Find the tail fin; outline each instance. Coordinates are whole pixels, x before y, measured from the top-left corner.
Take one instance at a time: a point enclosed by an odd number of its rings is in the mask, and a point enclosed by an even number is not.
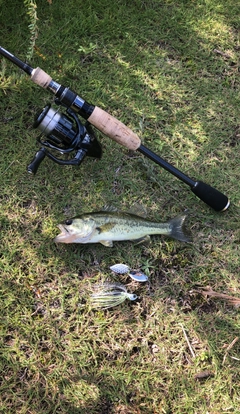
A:
[[[168,222],[170,226],[171,230],[171,234],[170,232],[169,236],[180,241],[187,242],[191,242],[191,238],[190,235],[185,228],[184,225],[186,219],[188,214],[183,214],[185,215],[178,216],[172,219]]]

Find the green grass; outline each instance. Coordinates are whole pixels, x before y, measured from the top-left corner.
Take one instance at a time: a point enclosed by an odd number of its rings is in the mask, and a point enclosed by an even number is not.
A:
[[[232,0],[107,1],[39,0],[37,4],[38,35],[30,64],[34,67],[40,66],[57,81],[71,88],[88,101],[110,112],[140,135],[144,144],[193,178],[208,182],[230,197],[232,206],[224,213],[216,213],[193,195],[188,187],[137,152],[133,155],[104,136],[97,134],[103,148],[102,160],[86,158],[79,168],[58,166],[45,158],[36,176],[29,177],[25,169],[38,148],[35,139],[39,133],[31,128],[37,110],[53,99],[51,95],[32,83],[16,66],[0,58],[1,185],[0,198],[1,259],[0,266],[1,314],[0,347],[1,351],[0,412],[26,414],[141,414],[197,414],[240,413],[240,368],[239,310],[223,300],[206,298],[195,292],[198,288],[210,286],[214,291],[240,297],[239,280],[239,195],[239,133],[239,3]],[[83,212],[96,210],[107,204],[126,210],[139,203],[146,208],[150,219],[164,221],[188,208],[190,213],[188,223],[194,242],[188,245],[161,237],[153,237],[150,246],[135,245],[128,242],[118,243],[111,249],[98,245],[55,245],[53,239],[58,232],[56,225],[65,218]],[[149,284],[140,286],[121,276],[120,281],[127,284],[128,290],[139,295],[138,302],[128,302],[107,311],[94,311],[86,304],[92,283],[113,278],[108,267],[117,262],[128,263],[133,269],[141,268],[149,277]],[[31,20],[23,1],[8,2],[0,0],[1,45],[24,60],[29,56],[33,45],[29,25]],[[209,370],[211,375],[200,381],[195,376]]]

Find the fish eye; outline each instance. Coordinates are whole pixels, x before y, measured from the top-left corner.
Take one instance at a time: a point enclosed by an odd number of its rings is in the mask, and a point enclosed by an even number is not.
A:
[[[69,219],[65,221],[66,226],[67,225],[71,225],[73,221],[72,219]]]

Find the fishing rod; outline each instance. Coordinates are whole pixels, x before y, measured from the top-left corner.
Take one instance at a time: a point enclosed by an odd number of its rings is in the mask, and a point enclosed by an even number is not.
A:
[[[88,155],[101,158],[101,147],[97,140],[91,127],[91,124],[104,134],[115,141],[119,144],[131,150],[138,151],[169,172],[183,182],[188,185],[193,193],[205,203],[217,211],[224,211],[229,207],[230,202],[227,196],[211,186],[201,181],[195,181],[169,163],[142,144],[140,138],[129,128],[120,121],[102,109],[89,103],[82,98],[69,88],[62,85],[53,80],[50,76],[39,67],[33,68],[0,46],[0,54],[12,62],[29,75],[34,83],[46,89],[55,95],[55,103],[64,106],[67,112],[67,116],[51,108],[51,105],[46,106],[41,113],[37,115],[33,126],[38,129],[48,138],[44,141],[39,138],[39,142],[43,147],[37,152],[32,162],[28,167],[28,171],[35,174],[40,164],[46,156],[59,164],[75,165],[79,165],[87,154]],[[75,152],[75,158],[68,160],[64,160],[57,157],[50,152],[50,150],[59,151],[61,154]],[[84,127],[75,115],[79,115],[88,122]]]

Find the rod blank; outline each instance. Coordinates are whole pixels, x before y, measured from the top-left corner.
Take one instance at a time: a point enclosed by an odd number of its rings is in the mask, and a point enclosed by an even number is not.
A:
[[[31,76],[33,69],[33,68],[24,62],[19,59],[8,51],[2,47],[0,45],[0,54],[7,58],[7,59],[11,61],[21,69],[27,73],[27,74]]]

